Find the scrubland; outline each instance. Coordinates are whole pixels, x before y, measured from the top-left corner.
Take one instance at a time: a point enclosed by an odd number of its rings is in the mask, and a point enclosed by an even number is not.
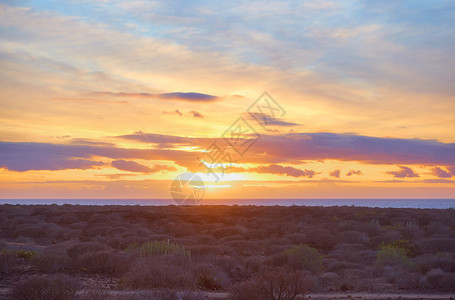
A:
[[[13,299],[206,299],[209,292],[222,293],[231,299],[296,299],[308,293],[321,292],[388,292],[449,293],[455,291],[455,210],[341,207],[177,206],[155,206],[1,205],[0,210],[0,298]]]

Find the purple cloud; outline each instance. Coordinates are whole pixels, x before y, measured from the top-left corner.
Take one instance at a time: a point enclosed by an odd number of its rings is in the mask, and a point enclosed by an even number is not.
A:
[[[120,97],[127,98],[125,97],[142,98],[151,98],[169,100],[175,100],[193,102],[212,102],[220,99],[219,97],[211,95],[201,93],[191,92],[184,92],[164,93],[160,94],[142,93],[137,93],[115,92],[94,92],[89,95],[100,96]]]
[[[200,118],[204,118],[202,114],[200,112],[194,111],[190,111],[189,113],[194,117]]]
[[[450,166],[448,167],[447,168],[447,169],[453,177],[454,175],[455,177],[455,166]]]
[[[450,144],[429,140],[379,138],[354,135],[327,133],[294,133],[281,135],[261,135],[261,139],[254,145],[242,159],[244,163],[266,164],[297,163],[307,160],[322,160],[329,159],[345,161],[357,161],[373,164],[394,164],[398,165],[415,164],[438,166],[442,165],[455,166],[455,144]],[[151,149],[126,149],[103,143],[63,144],[29,143],[0,142],[0,165],[12,170],[19,170],[77,168],[78,164],[82,168],[95,167],[97,162],[91,165],[87,162],[96,157],[104,157],[116,160],[120,159],[129,160],[135,159],[172,161],[193,171],[201,165],[195,152],[179,150],[179,146],[194,146],[200,149],[205,149],[215,141],[222,147],[230,149],[222,138],[196,138],[138,132],[117,137],[152,144]],[[453,172],[455,167],[447,167],[448,172]],[[86,159],[86,162],[81,161],[77,163],[74,159]]]
[[[397,166],[401,169],[398,171],[389,171],[386,173],[395,176],[393,177],[400,178],[404,178],[408,177],[410,178],[414,177],[418,177],[420,176],[411,169],[411,168],[404,166]]]
[[[436,165],[455,165],[455,144],[445,143],[432,140],[385,138],[372,137],[348,134],[322,133],[293,133],[281,135],[261,135],[261,139],[250,149],[248,155],[245,159],[255,163],[275,163],[292,162],[306,160],[320,160],[329,159],[347,161],[358,161],[373,164],[413,164]],[[168,147],[174,144],[198,146],[204,148],[216,139],[223,145],[223,139],[196,138],[173,136],[166,136],[139,132],[134,134],[121,136],[128,139],[143,142],[161,144],[165,140]],[[239,141],[245,140],[250,137],[246,136]]]
[[[116,168],[123,171],[135,172],[150,173],[151,173],[151,169],[150,168],[146,166],[133,161],[121,160],[114,160],[116,161],[112,161],[111,165]]]
[[[330,171],[330,176],[338,178],[340,177],[340,172],[341,174],[340,170],[335,170],[331,172]]]
[[[439,178],[448,178],[452,177],[452,176],[451,172],[443,169],[439,167],[435,167],[431,169],[433,175],[438,177]]]
[[[359,175],[363,175],[363,173],[359,170],[355,171],[357,170],[353,170],[349,171],[347,174],[346,172],[346,176]]]

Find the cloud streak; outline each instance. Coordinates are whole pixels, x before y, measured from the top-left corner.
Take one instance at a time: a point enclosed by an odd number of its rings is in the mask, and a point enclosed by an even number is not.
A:
[[[283,166],[275,164],[270,164],[272,165],[254,167],[252,168],[247,168],[233,167],[228,169],[232,172],[252,172],[261,173],[274,174],[290,176],[295,177],[304,177],[313,178],[316,174],[316,172],[312,170],[306,170],[308,169],[303,170],[288,166]]]
[[[155,165],[151,168],[147,166],[138,163],[134,161],[120,160],[116,160],[111,163],[111,165],[119,170],[132,172],[149,173],[153,173],[161,171],[176,171],[176,168],[171,166],[161,165]]]
[[[373,137],[359,135],[322,132],[323,133],[298,133],[275,135],[262,135],[259,141],[250,149],[246,158],[250,162],[274,163],[283,162],[292,162],[306,160],[324,160],[328,159],[346,161],[357,161],[372,164],[409,164],[440,165],[455,165],[455,143],[444,143],[433,140],[389,138]],[[195,138],[137,132],[133,134],[120,136],[119,137],[140,142],[157,144],[163,147],[174,147],[184,145],[189,145],[204,148],[214,141],[223,142],[222,138]],[[245,136],[244,141],[249,137]]]
[[[141,93],[114,92],[113,92],[93,92],[89,95],[96,96],[110,97],[133,98],[149,98],[167,100],[172,100],[192,102],[213,102],[219,100],[220,98],[216,96],[201,93],[191,92],[179,92],[167,93],[155,94],[143,92]]]
[[[249,151],[242,159],[242,163],[249,163],[277,165],[281,163],[300,163],[310,160],[330,160],[353,161],[371,164],[398,164],[401,170],[388,173],[397,177],[402,176],[415,176],[404,165],[421,164],[430,166],[455,165],[455,145],[429,140],[380,138],[346,134],[324,133],[294,133],[279,135],[262,135],[260,140]],[[100,166],[100,162],[96,162],[96,157],[104,157],[116,160],[123,159],[166,160],[194,170],[200,164],[198,158],[202,153],[185,150],[179,148],[191,146],[202,151],[215,141],[221,145],[226,142],[221,138],[196,138],[137,132],[132,134],[116,136],[123,139],[152,144],[150,149],[121,148],[107,144],[93,142],[82,144],[18,143],[12,142],[0,142],[0,165],[9,169],[21,171],[40,169],[91,168]],[[279,169],[287,174],[296,174],[290,169]],[[230,151],[229,145],[225,145],[225,150]],[[280,167],[273,167],[268,170],[276,170]],[[454,169],[449,167],[448,172]],[[352,171],[350,175],[356,174]]]

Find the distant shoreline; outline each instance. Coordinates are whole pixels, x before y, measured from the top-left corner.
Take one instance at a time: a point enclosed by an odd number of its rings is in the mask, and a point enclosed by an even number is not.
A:
[[[250,205],[257,206],[320,206],[324,207],[345,206],[389,208],[411,208],[442,209],[455,208],[455,199],[203,199],[199,205],[226,205],[230,206],[235,205],[246,206]],[[177,205],[170,199],[0,199],[0,204],[25,205],[50,205],[54,204],[61,205],[67,204],[76,205],[94,205],[98,206],[111,205],[118,205],[133,206],[137,205],[144,206],[158,206]]]

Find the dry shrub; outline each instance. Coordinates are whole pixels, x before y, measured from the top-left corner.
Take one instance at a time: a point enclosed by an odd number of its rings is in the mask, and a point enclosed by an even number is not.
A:
[[[455,260],[452,254],[448,253],[438,253],[435,255],[425,255],[417,257],[416,260],[417,268],[423,273],[425,273],[432,269],[441,269],[446,272],[455,272]]]
[[[235,300],[292,300],[303,296],[305,292],[305,281],[301,272],[287,272],[282,268],[277,268],[264,271],[251,279],[234,286],[230,294],[230,299]]]
[[[9,251],[2,251],[0,254],[0,273],[9,273],[16,266],[20,264],[20,259],[16,254]]]
[[[341,284],[341,280],[339,275],[336,273],[332,272],[328,272],[323,274],[320,276],[320,282],[323,288],[330,291],[334,291],[339,289]]]
[[[105,250],[108,248],[107,246],[99,243],[78,243],[78,244],[71,246],[67,249],[67,253],[69,257],[73,260],[76,260],[83,255],[90,252],[93,252]]]
[[[229,285],[229,279],[226,273],[218,267],[214,265],[206,263],[200,263],[196,264],[194,268],[197,279],[197,285],[199,289],[213,291],[220,290]]]
[[[329,250],[333,248],[338,242],[339,237],[326,230],[322,230],[318,229],[316,230],[312,230],[306,233],[308,238],[308,245],[315,248],[323,250]]]
[[[62,274],[58,274],[59,275],[41,276],[36,275],[12,285],[11,295],[14,299],[21,300],[61,300],[72,299],[80,288],[80,284],[78,280],[69,276]]]
[[[102,250],[103,251],[88,252],[80,256],[77,260],[77,265],[81,270],[86,271],[90,273],[103,274],[121,274],[125,272],[128,264],[126,256],[121,254],[117,252],[112,251]]]
[[[329,265],[328,264],[327,271],[330,272],[336,272],[340,270],[349,269],[363,269],[366,267],[362,264],[342,261],[340,262],[334,262]]]
[[[67,255],[63,253],[55,252],[48,252],[46,253],[41,253],[35,256],[31,259],[31,263],[40,271],[45,272],[53,272],[62,271],[66,269],[70,266],[71,261]]]
[[[428,239],[421,241],[420,246],[421,244],[421,249],[426,253],[447,252],[455,252],[455,238],[430,238],[432,239]]]
[[[435,269],[428,271],[426,275],[420,279],[420,283],[424,286],[429,288],[441,290],[441,289],[446,290],[455,290],[455,273],[447,273],[440,269]]]
[[[151,256],[139,259],[133,264],[131,266],[129,270],[122,278],[122,282],[124,286],[135,289],[174,288],[193,288],[196,284],[196,279],[191,269],[191,262],[189,258],[182,256],[170,256]]]
[[[341,240],[343,243],[358,244],[367,244],[369,241],[369,237],[364,233],[356,231],[346,231],[342,233]]]
[[[386,267],[384,271],[384,279],[388,282],[405,289],[414,290],[420,287],[419,279],[420,277],[419,273],[410,272],[399,267]]]

